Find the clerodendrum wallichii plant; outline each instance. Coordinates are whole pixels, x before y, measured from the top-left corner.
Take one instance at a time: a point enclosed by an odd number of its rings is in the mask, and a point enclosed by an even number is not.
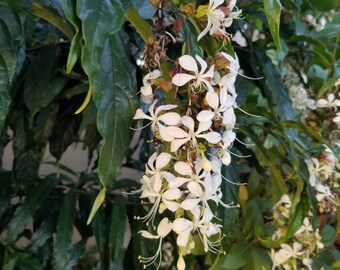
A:
[[[338,1],[292,0],[214,0],[200,1],[178,0],[73,0],[51,1],[0,0],[0,106],[1,150],[13,149],[13,166],[0,170],[0,266],[4,269],[207,269],[215,270],[244,269],[340,269],[339,173],[340,83],[339,55],[340,15],[333,10],[339,5]],[[88,168],[82,172],[74,172],[61,159],[68,146],[81,141],[89,154]],[[38,168],[46,163],[43,155],[47,148],[56,160],[57,173],[43,175]],[[143,172],[138,181],[120,177],[121,167]]]

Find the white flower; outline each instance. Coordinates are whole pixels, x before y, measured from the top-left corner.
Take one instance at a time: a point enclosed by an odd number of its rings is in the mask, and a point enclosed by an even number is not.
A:
[[[152,102],[153,98],[153,93],[151,80],[155,79],[161,76],[161,74],[160,70],[157,70],[157,69],[145,75],[143,79],[143,85],[141,88],[141,98],[143,102],[147,104]]]
[[[330,108],[328,109],[334,108],[332,109],[337,110],[337,107],[340,107],[340,99],[335,99],[335,95],[332,93],[327,96],[327,100],[325,99],[321,99],[317,100],[316,105],[319,108]]]
[[[203,185],[196,181],[192,181],[187,184],[187,187],[190,192],[186,199],[181,203],[181,207],[185,210],[191,210],[197,206],[201,202],[205,209],[210,209],[208,202],[209,200],[213,200],[216,204],[220,203],[224,206],[229,207],[224,204],[221,200],[222,195],[220,191],[220,187],[222,179],[220,175],[216,174],[215,173],[212,177],[211,173],[207,173],[203,182]]]
[[[209,121],[216,117],[217,119],[221,118],[221,114],[225,111],[235,103],[235,101],[232,96],[228,95],[226,90],[227,89],[223,88],[220,91],[220,95],[214,92],[207,92],[206,96],[205,98],[208,104],[213,110],[214,111],[202,110],[197,116],[197,120],[202,121]]]
[[[144,175],[141,181],[143,185],[142,186],[142,193],[140,198],[148,198],[153,205],[149,211],[145,216],[141,217],[135,217],[139,220],[142,220],[148,224],[149,220],[153,224],[155,216],[158,210],[162,212],[166,209],[168,209],[173,212],[174,212],[181,206],[176,200],[182,197],[182,192],[177,188],[171,188],[164,191],[163,189],[159,191],[155,191],[154,187],[155,183],[155,176],[149,177]],[[161,209],[159,208],[161,201],[163,208]]]
[[[174,112],[168,112],[163,114],[159,114],[163,111],[167,111],[173,109],[177,107],[177,105],[165,105],[159,106],[155,111],[155,106],[157,102],[158,101],[154,101],[151,106],[150,105],[149,112],[150,116],[144,113],[141,109],[137,109],[137,110],[133,119],[137,120],[139,119],[143,119],[150,120],[151,128],[153,132],[159,131],[160,134],[163,140],[167,141],[171,141],[174,139],[166,133],[166,130],[164,124],[167,125],[177,125],[180,123],[181,119],[180,115]]]
[[[196,149],[197,143],[197,138],[202,138],[209,142],[209,143],[214,144],[218,143],[221,139],[220,134],[216,132],[212,132],[204,133],[210,129],[212,122],[210,121],[204,122],[200,122],[196,131],[195,130],[195,122],[191,117],[187,116],[182,116],[182,124],[188,129],[188,133],[182,129],[178,127],[172,126],[167,127],[167,133],[175,139],[171,143],[171,152],[177,151],[182,145],[191,140],[192,144]]]
[[[319,183],[315,185],[315,189],[317,192],[317,193],[316,197],[318,201],[321,201],[325,199],[330,199],[328,200],[333,201],[334,197],[330,189],[327,185],[324,185]]]
[[[238,19],[242,17],[239,16],[241,16],[242,10],[240,10],[234,5],[236,5],[236,0],[231,0],[229,3],[228,8],[230,12],[226,18],[224,19],[223,24],[226,27],[230,27],[234,19]],[[236,11],[233,12],[233,9],[236,7]]]
[[[159,192],[161,190],[162,184],[162,177],[170,177],[169,175],[170,173],[166,171],[162,171],[163,168],[168,165],[172,157],[169,153],[164,153],[164,152],[159,155],[158,155],[156,151],[149,159],[146,168],[146,174],[149,176],[155,175],[154,186],[153,188],[155,192]]]
[[[234,84],[236,80],[237,75],[240,68],[239,61],[237,56],[235,52],[235,58],[226,53],[222,52],[221,54],[229,61],[229,65],[227,68],[229,69],[229,73],[223,76],[220,81],[219,84],[222,88],[226,88],[230,91],[232,92],[232,96],[235,91]]]
[[[320,166],[320,164],[319,160],[315,158],[310,158],[312,159],[305,160],[305,162],[307,165],[310,176],[309,177],[309,181],[311,185],[312,186],[314,186],[321,180],[319,179],[322,175],[327,180],[332,173],[332,168],[326,165]]]
[[[211,211],[207,209],[197,206],[190,210],[192,217],[192,221],[185,218],[179,218],[175,220],[173,226],[173,230],[178,234],[177,241],[178,246],[183,247],[187,246],[191,232],[197,231],[200,238],[204,246],[205,251],[208,252],[209,250],[213,252],[219,252],[215,247],[220,244],[221,236],[215,241],[210,241],[208,238],[213,235],[222,234],[220,229],[221,225],[212,223],[213,215]]]
[[[272,258],[274,266],[278,266],[283,264],[292,258],[295,258],[302,255],[301,248],[302,250],[302,246],[300,243],[294,242],[293,245],[293,249],[290,245],[286,244],[281,244],[281,249],[277,252],[272,253]]]
[[[224,127],[228,130],[233,130],[236,123],[236,116],[234,112],[234,108],[233,107],[229,107],[223,114],[223,118],[222,116],[223,122]]]
[[[172,188],[177,188],[190,181],[195,181],[203,183],[202,179],[204,178],[206,173],[199,168],[198,166],[195,166],[195,172],[192,168],[192,164],[191,166],[188,162],[181,161],[178,161],[174,166],[174,170],[178,173],[186,177],[177,176],[170,181],[169,182],[169,187]]]
[[[214,65],[211,66],[209,70],[205,72],[207,68],[207,64],[199,55],[194,56],[201,66],[201,70],[199,72],[197,64],[195,60],[192,56],[188,55],[184,55],[179,58],[179,63],[181,67],[185,70],[190,71],[194,73],[194,75],[183,73],[179,73],[175,75],[172,79],[172,83],[177,86],[182,86],[190,81],[194,80],[192,86],[195,90],[203,86],[209,91],[213,91],[213,88],[211,84],[207,79],[209,78],[213,78],[214,74]]]
[[[138,232],[145,238],[152,239],[160,239],[159,242],[158,248],[154,256],[149,257],[145,257],[139,256],[139,259],[141,263],[145,264],[145,267],[152,265],[159,257],[159,262],[157,268],[158,270],[161,264],[162,258],[161,251],[162,253],[162,242],[164,238],[165,237],[171,232],[173,225],[173,223],[169,222],[168,218],[163,218],[159,224],[157,228],[157,235],[154,235],[144,230]]]
[[[216,8],[225,2],[223,1],[225,0],[210,0],[209,3],[206,13],[207,17],[207,23],[206,27],[200,34],[197,39],[197,41],[198,41],[209,32],[210,35],[212,35],[217,31],[218,31],[224,35],[226,35],[226,34],[223,28],[221,30],[221,27],[223,27],[222,23],[223,19],[224,21],[225,15],[222,10]]]

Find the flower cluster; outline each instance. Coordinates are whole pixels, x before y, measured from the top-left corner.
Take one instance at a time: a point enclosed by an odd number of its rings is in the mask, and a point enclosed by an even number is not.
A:
[[[153,239],[159,239],[160,243],[156,254],[150,258],[140,257],[140,261],[147,266],[153,264],[158,258],[161,265],[161,248],[163,239],[173,230],[177,235],[177,243],[180,249],[178,264],[178,269],[184,269],[183,255],[189,253],[194,246],[193,236],[198,235],[202,242],[205,251],[219,252],[220,241],[223,237],[220,225],[211,206],[211,202],[226,207],[236,207],[232,202],[226,203],[222,201],[222,194],[220,186],[223,178],[221,171],[222,164],[227,165],[231,162],[230,149],[236,137],[233,130],[236,122],[236,118],[234,110],[237,106],[236,99],[237,95],[234,86],[239,66],[237,56],[233,57],[225,53],[220,53],[215,57],[219,60],[223,59],[225,66],[217,70],[215,64],[209,64],[199,56],[184,55],[179,58],[179,72],[172,77],[172,84],[176,87],[195,95],[195,100],[190,100],[192,106],[184,110],[179,108],[177,104],[160,105],[163,99],[158,99],[153,90],[145,95],[153,99],[146,113],[138,109],[133,119],[147,121],[154,135],[154,141],[158,141],[156,152],[151,155],[146,166],[146,172],[142,179],[141,198],[149,201],[152,205],[148,213],[144,216],[136,218],[144,221],[155,228],[155,217],[159,212],[175,219],[164,218],[157,227],[157,234],[152,234],[146,231],[140,231],[143,237]],[[154,71],[146,75],[141,91],[152,87],[153,81],[162,75]],[[198,102],[203,103],[202,107],[198,106]]]
[[[319,203],[319,212],[325,212],[336,211],[334,206],[339,204],[337,194],[331,190],[339,189],[340,169],[340,162],[338,158],[332,151],[330,148],[326,147],[324,152],[320,154],[319,158],[313,157],[304,161],[307,165],[309,173],[309,182],[311,186],[315,188],[316,193],[316,197]]]
[[[196,18],[206,21],[206,26],[200,34],[197,39],[198,41],[202,38],[209,32],[210,35],[224,36],[225,37],[229,35],[226,31],[226,28],[230,27],[234,19],[239,19],[241,15],[242,11],[238,9],[235,5],[236,5],[236,0],[230,0],[227,7],[221,6],[225,1],[223,0],[210,0],[208,5],[203,5],[199,6],[197,11]]]
[[[286,243],[281,244],[279,248],[271,249],[271,256],[273,263],[272,269],[302,269],[303,267],[307,269],[312,269],[313,257],[319,250],[324,248],[324,245],[321,241],[321,237],[318,230],[313,230],[311,223],[312,214],[310,213],[304,220],[302,226],[297,230],[292,238]],[[278,230],[272,236],[273,240],[277,240],[281,238],[287,230],[287,223],[291,209],[292,204],[291,199],[288,195],[284,194],[274,207],[274,219],[279,226]]]
[[[183,55],[179,57],[172,68],[163,70],[160,62],[157,69],[150,70],[143,78],[143,85],[140,90],[141,100],[144,104],[143,109],[137,109],[134,119],[148,122],[142,128],[149,126],[153,134],[152,140],[155,151],[150,157],[146,165],[145,174],[141,180],[141,198],[146,202],[144,206],[149,206],[145,215],[135,218],[145,222],[150,231],[146,230],[139,231],[142,237],[149,239],[157,239],[159,243],[155,255],[148,257],[139,256],[140,261],[146,267],[158,262],[157,269],[162,265],[163,247],[167,240],[163,240],[172,232],[175,232],[178,251],[177,270],[186,269],[184,258],[198,244],[196,239],[200,239],[201,245],[206,252],[222,252],[220,245],[223,238],[222,227],[216,214],[216,206],[231,207],[237,207],[230,198],[226,203],[221,190],[222,179],[232,182],[221,175],[222,165],[229,165],[231,161],[231,149],[236,136],[234,130],[236,122],[235,109],[239,108],[236,100],[237,96],[234,84],[240,68],[239,62],[236,54],[232,53],[219,52],[204,59],[199,55]],[[207,22],[205,29],[198,36],[198,40],[208,33],[223,38],[229,39],[226,28],[230,26],[233,20],[239,18],[241,11],[235,7],[236,0],[229,1],[228,6],[221,6],[225,2],[221,0],[210,0],[208,5],[198,7],[194,16],[200,22]],[[157,224],[158,214],[163,214],[163,219]],[[148,65],[149,69],[156,66]]]

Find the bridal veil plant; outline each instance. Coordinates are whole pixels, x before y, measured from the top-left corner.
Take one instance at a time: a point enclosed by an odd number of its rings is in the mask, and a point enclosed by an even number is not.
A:
[[[187,269],[213,270],[314,269],[340,269],[340,199],[340,160],[339,25],[338,0],[323,1],[307,0],[201,0],[53,0],[0,0],[0,147],[1,153],[0,190],[0,267],[5,270],[20,269]],[[76,146],[85,148],[87,165],[77,170],[64,159]]]

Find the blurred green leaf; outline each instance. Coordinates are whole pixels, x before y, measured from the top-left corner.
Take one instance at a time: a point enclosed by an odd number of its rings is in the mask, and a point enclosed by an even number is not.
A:
[[[64,199],[60,209],[56,231],[56,242],[54,251],[56,264],[53,269],[58,270],[63,270],[67,263],[69,250],[69,246],[71,242],[73,234],[73,226],[75,218],[76,208],[77,192],[73,189],[67,193]]]
[[[34,253],[41,247],[45,245],[48,240],[49,239],[53,237],[53,232],[54,234],[56,220],[55,216],[51,215],[45,219],[42,223],[34,232],[30,241],[28,248],[27,248],[29,252]]]
[[[58,14],[57,10],[38,2],[33,2],[32,7],[32,13],[38,17],[39,17],[47,21],[51,24],[53,25],[63,32],[69,39],[73,39],[73,33],[66,21],[65,19]]]
[[[25,54],[25,42],[24,19],[16,13],[7,8],[0,8],[0,79],[0,133],[2,132],[5,122],[11,100],[9,93],[11,87],[17,74],[20,71]]]
[[[267,270],[271,269],[272,264],[272,260],[271,259],[268,251],[260,247],[259,247],[252,245],[251,248],[250,258],[247,263],[242,269],[243,270]]]
[[[35,115],[38,111],[49,104],[57,94],[61,91],[62,87],[66,84],[66,79],[62,77],[53,79],[54,81],[53,83],[51,82],[53,74],[54,61],[56,56],[57,49],[57,45],[48,45],[39,51],[32,59],[29,64],[24,85],[24,98],[26,105],[30,111],[31,115]]]
[[[10,222],[8,226],[8,231],[6,239],[7,243],[11,244],[15,242],[37,210],[44,202],[49,195],[53,188],[55,184],[55,180],[48,177],[41,180],[38,186],[28,194],[26,198],[18,207],[15,212],[13,217]]]
[[[123,261],[125,250],[124,246],[125,236],[125,232],[127,228],[128,224],[126,223],[127,219],[126,214],[126,204],[125,200],[121,195],[115,199],[111,216],[110,226],[110,230],[108,242],[109,251],[111,255],[110,269],[119,270],[123,270]]]
[[[336,239],[336,233],[335,229],[331,226],[330,225],[326,225],[322,230],[321,235],[322,239],[321,240],[325,246],[329,246],[333,244],[335,244],[334,243]]]
[[[235,270],[245,266],[250,258],[251,252],[251,244],[250,244],[246,242],[241,242],[233,244],[229,252],[228,252],[226,256],[221,256],[218,262],[214,266],[209,269],[212,270]]]
[[[3,270],[11,270],[15,269],[24,270],[43,270],[43,266],[42,265],[38,260],[39,259],[30,256],[30,255],[23,253],[16,253],[6,264],[2,269]]]
[[[280,0],[265,0],[263,1],[264,5],[264,8],[270,30],[271,33],[276,47],[282,54],[283,52],[280,42],[280,36],[279,32],[280,28],[280,18],[282,7]]]
[[[132,25],[136,30],[138,34],[142,37],[144,42],[147,43],[152,35],[152,32],[150,24],[142,18],[138,12],[132,7],[129,7],[125,15],[126,18]]]
[[[315,8],[319,11],[327,11],[332,9],[339,8],[340,4],[340,1],[338,0],[328,0],[324,1],[316,0],[308,0],[308,1],[311,5],[311,6]]]

